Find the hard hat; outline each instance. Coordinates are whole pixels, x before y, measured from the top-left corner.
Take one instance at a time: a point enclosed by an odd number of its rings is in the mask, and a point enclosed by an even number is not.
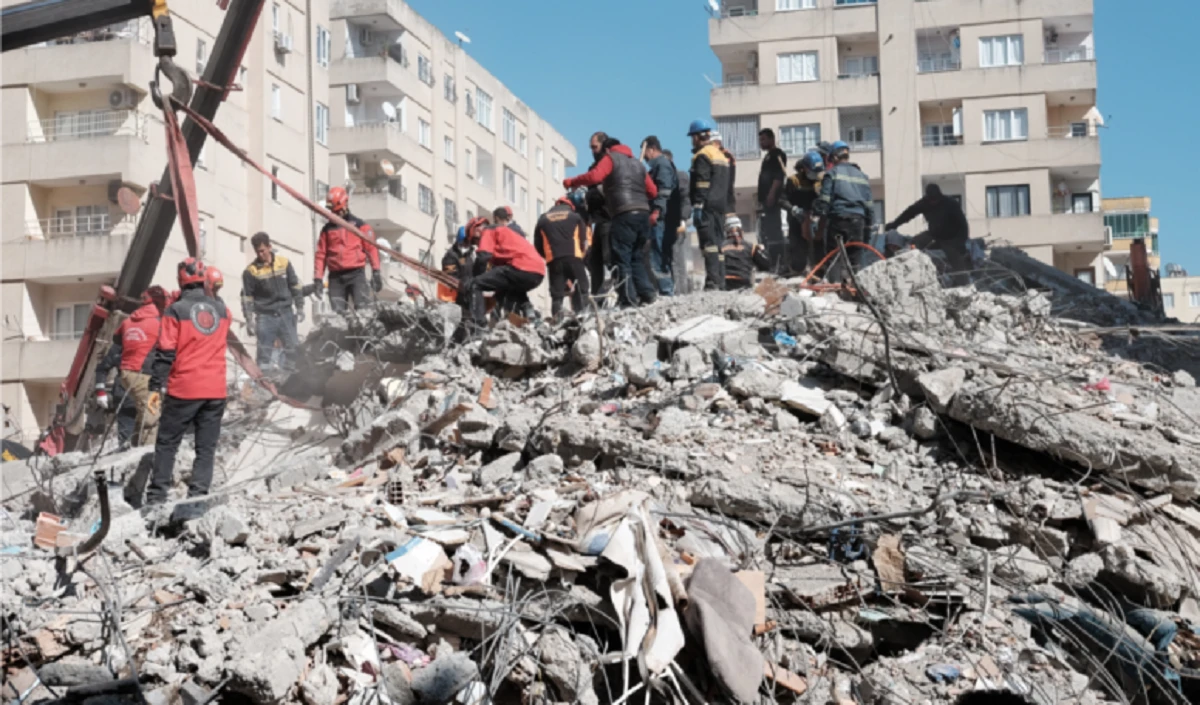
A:
[[[336,186],[329,189],[327,197],[327,207],[336,213],[345,210],[348,206],[349,196],[345,188]]]
[[[476,216],[469,221],[465,227],[468,239],[472,242],[477,241],[481,235],[483,230],[489,223],[488,218]]]
[[[586,198],[587,194],[586,189],[576,189],[576,190],[569,192],[567,196],[573,207],[578,211],[586,210]]]
[[[738,230],[742,230],[743,226],[739,216],[732,214],[726,216],[724,223],[724,228],[726,232],[736,229]]]
[[[815,147],[816,151],[822,156],[827,158],[832,152],[832,147],[829,142],[823,141],[819,141]]]
[[[142,295],[141,300],[142,304],[148,304],[152,303],[161,311],[166,308],[168,301],[168,294],[164,288],[157,285],[153,285],[146,290]]]
[[[850,150],[850,145],[844,141],[838,140],[833,143],[830,147],[831,153],[835,155],[844,150],[844,151],[849,152]]]
[[[178,285],[182,288],[194,284],[204,284],[206,280],[206,274],[207,268],[199,258],[189,257],[179,263],[177,270],[177,277]]]
[[[458,229],[455,240],[456,244],[461,244],[465,242],[467,238],[467,231],[465,226],[460,226]]]
[[[809,179],[814,179],[824,171],[824,158],[818,151],[809,151],[798,161],[796,167],[798,171],[802,171]]]
[[[215,295],[224,284],[223,274],[217,267],[207,267],[205,274],[205,290],[210,296]]]
[[[687,135],[691,136],[702,133],[714,131],[715,128],[706,119],[698,119],[691,122]]]

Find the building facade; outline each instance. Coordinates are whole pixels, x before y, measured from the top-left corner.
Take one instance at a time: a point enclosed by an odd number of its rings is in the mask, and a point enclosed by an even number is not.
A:
[[[247,48],[235,90],[220,107],[215,123],[256,161],[299,190],[323,198],[329,183],[354,186],[353,210],[407,254],[438,264],[451,226],[504,203],[512,204],[519,223],[531,229],[536,215],[560,193],[556,185],[576,159],[570,145],[460,49],[399,1],[268,0]],[[117,189],[128,187],[144,201],[167,162],[162,118],[146,92],[155,68],[149,20],[141,20],[3,54],[0,88],[2,168],[0,172],[0,221],[4,336],[0,358],[0,396],[6,408],[4,434],[30,439],[46,425],[99,287],[114,281],[130,245],[139,214],[127,215],[117,206]],[[195,169],[203,258],[222,269],[228,283],[225,296],[239,321],[240,272],[254,257],[248,239],[261,229],[269,232],[278,252],[293,260],[302,281],[311,281],[314,245],[322,222],[272,183],[210,140]],[[195,76],[202,74],[225,15],[214,3],[177,3],[171,7],[179,50],[175,61]],[[154,281],[174,289],[174,267],[185,254],[182,232],[174,228]],[[413,275],[392,264],[385,296],[398,297]],[[384,159],[395,165],[395,179],[380,178]]]
[[[1151,214],[1151,197],[1104,198],[1103,203],[1104,222],[1112,237],[1112,249],[1104,255],[1110,277],[1104,286],[1109,292],[1119,296],[1128,296],[1126,273],[1129,262],[1130,245],[1137,239],[1142,239],[1146,247],[1149,266],[1152,271],[1160,273],[1160,285],[1165,315],[1187,323],[1200,322],[1200,276],[1192,276],[1180,265],[1168,262],[1163,268],[1159,234],[1159,220]]]
[[[850,142],[855,160],[871,179],[879,224],[895,217],[933,183],[964,205],[973,236],[1008,242],[1065,271],[1092,268],[1098,283],[1105,278],[1100,254],[1107,247],[1100,205],[1100,161],[1092,0],[885,0],[725,0],[720,17],[710,21],[710,45],[722,64],[722,85],[712,91],[712,113],[729,149],[738,157],[737,206],[744,219],[756,211],[755,194],[760,158],[755,132],[764,127],[773,128],[791,163],[820,140]]]

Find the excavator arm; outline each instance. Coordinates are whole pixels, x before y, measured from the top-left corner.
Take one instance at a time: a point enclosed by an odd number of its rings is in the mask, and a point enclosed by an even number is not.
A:
[[[156,40],[155,49],[156,56],[174,56],[176,52],[175,38],[165,0],[36,0],[5,8],[0,16],[0,49],[8,51],[147,16],[154,19]]]

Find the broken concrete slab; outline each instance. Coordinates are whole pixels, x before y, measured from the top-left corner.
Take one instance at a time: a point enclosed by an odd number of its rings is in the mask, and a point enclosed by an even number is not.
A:
[[[281,701],[298,681],[307,665],[307,649],[329,629],[332,622],[325,606],[320,600],[310,599],[294,603],[275,620],[246,637],[235,647],[229,662],[230,681],[228,686],[232,691],[252,698],[255,702],[270,703]]]
[[[957,366],[924,373],[918,376],[917,381],[926,399],[937,413],[945,413],[949,408],[954,397],[962,387],[966,379],[966,370]]]

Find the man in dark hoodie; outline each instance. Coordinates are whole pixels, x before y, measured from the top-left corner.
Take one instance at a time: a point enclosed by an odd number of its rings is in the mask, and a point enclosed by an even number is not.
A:
[[[969,225],[961,206],[955,200],[945,196],[938,185],[930,183],[926,186],[925,195],[905,210],[893,221],[885,225],[885,231],[892,231],[911,221],[918,215],[924,216],[928,229],[914,238],[913,245],[916,249],[924,250],[932,248],[941,250],[945,255],[951,271],[951,276],[956,285],[965,285],[970,282],[970,272],[973,266],[967,247],[969,236]]]
[[[568,191],[580,187],[602,186],[608,214],[611,219],[611,249],[618,271],[618,297],[621,307],[627,307],[651,303],[658,297],[642,253],[649,241],[651,227],[650,204],[657,196],[657,187],[640,161],[635,159],[629,147],[617,142],[607,149],[606,154],[586,173],[563,181],[563,185]]]
[[[658,190],[657,195],[651,205],[651,224],[650,257],[651,273],[657,280],[659,293],[666,296],[673,295],[673,283],[671,271],[671,248],[672,242],[667,240],[667,213],[670,209],[670,202],[678,188],[678,178],[676,170],[670,159],[664,155],[660,141],[656,136],[649,136],[642,143],[642,155],[647,165],[648,171]]]

